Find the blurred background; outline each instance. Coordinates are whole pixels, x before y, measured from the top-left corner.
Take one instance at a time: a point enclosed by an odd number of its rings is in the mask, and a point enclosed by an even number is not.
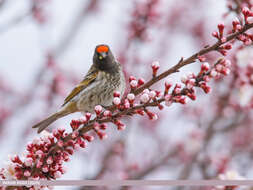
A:
[[[160,71],[164,71],[178,62],[181,57],[188,57],[203,47],[216,41],[211,35],[218,23],[222,21],[230,27],[232,19],[239,16],[238,11],[243,6],[251,6],[251,2],[247,0],[132,0],[125,1],[113,0],[74,0],[70,1],[54,0],[0,0],[0,160],[0,167],[4,167],[4,160],[8,159],[8,154],[23,154],[26,144],[37,136],[36,131],[31,129],[32,125],[57,110],[63,102],[65,96],[70,92],[74,85],[81,81],[92,63],[92,58],[95,46],[104,43],[109,45],[118,60],[122,63],[126,76],[132,75],[148,80],[152,74],[150,64],[154,61],[159,61],[161,66]],[[232,71],[230,76],[212,82],[212,93],[207,95],[201,90],[197,91],[197,100],[186,105],[175,104],[160,111],[156,109],[152,110],[160,117],[157,121],[151,121],[146,117],[133,117],[124,119],[128,129],[121,132],[111,127],[107,130],[108,138],[102,141],[98,139],[88,144],[88,147],[77,152],[66,165],[68,172],[60,179],[215,179],[222,175],[240,176],[252,179],[253,133],[252,118],[253,96],[252,89],[253,79],[252,46],[242,47],[239,42],[233,49],[228,56],[232,63]],[[197,73],[200,69],[200,63],[184,67],[180,72],[171,76],[174,82],[179,82],[182,75],[191,71]],[[82,114],[73,114],[54,123],[49,130],[58,127],[63,127],[70,131],[69,122],[73,119],[79,118]],[[207,55],[207,61],[213,64],[221,55],[217,53],[212,53]],[[155,86],[163,90],[163,81]],[[55,189],[81,189],[77,187],[67,188],[60,187]],[[149,189],[148,187],[128,188],[129,189]]]

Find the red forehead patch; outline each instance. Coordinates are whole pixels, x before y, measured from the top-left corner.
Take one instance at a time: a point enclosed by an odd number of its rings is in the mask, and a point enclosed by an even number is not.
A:
[[[96,50],[98,53],[104,52],[108,52],[109,50],[108,46],[102,45],[100,46],[98,46]]]

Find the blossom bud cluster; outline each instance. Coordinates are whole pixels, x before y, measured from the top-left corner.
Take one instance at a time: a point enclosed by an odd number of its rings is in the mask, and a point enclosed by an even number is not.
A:
[[[158,91],[160,90],[145,89],[136,97],[133,92],[138,88],[145,84],[143,79],[138,80],[132,76],[129,77],[129,81],[131,89],[131,91],[122,101],[120,98],[120,94],[117,92],[114,93],[113,103],[117,108],[120,111],[131,109],[131,114],[147,115],[150,120],[157,120],[157,115],[146,108],[149,106],[158,107],[159,109],[163,109],[163,105],[160,104],[165,100],[165,105],[169,106],[173,103],[187,104],[189,98],[192,100],[196,100],[196,87],[200,88],[206,93],[211,92],[211,88],[207,83],[213,78],[218,78],[222,75],[227,75],[230,73],[230,69],[231,61],[224,59],[220,59],[212,68],[208,62],[202,62],[201,69],[199,73],[195,74],[191,72],[186,75],[183,75],[181,79],[182,84],[178,83],[173,87],[173,84],[171,80],[167,80],[164,85],[165,87],[164,92]],[[155,77],[160,67],[159,62],[152,62],[151,66],[153,73],[153,77]],[[121,128],[121,122],[117,121],[112,121],[120,131]],[[202,56],[197,59],[205,60],[205,56]],[[101,108],[99,107],[98,111],[100,114]],[[112,113],[110,113],[110,117],[114,117]],[[108,113],[107,109],[104,113]],[[97,113],[96,109],[95,112]],[[99,127],[96,128],[99,129]]]
[[[200,72],[196,75],[195,74],[191,72],[186,75],[181,76],[181,81],[184,85],[184,87],[179,83],[175,84],[174,88],[172,88],[172,92],[170,94],[169,91],[171,89],[172,85],[171,81],[166,81],[165,84],[164,97],[165,101],[165,105],[170,106],[173,102],[177,103],[186,104],[187,102],[187,97],[191,99],[192,100],[196,100],[196,91],[194,87],[198,87],[202,89],[205,93],[207,93],[211,92],[211,87],[207,84],[210,80],[212,78],[217,78],[221,76],[222,75],[228,75],[230,72],[230,68],[231,63],[229,60],[225,59],[220,59],[215,65],[212,69],[210,65],[210,64],[206,62],[202,63]]]
[[[61,177],[66,171],[63,165],[64,162],[68,162],[75,149],[79,147],[84,148],[86,147],[86,143],[92,141],[93,137],[89,135],[80,135],[75,131],[81,123],[86,123],[89,119],[89,113],[87,117],[76,120],[71,120],[71,126],[74,131],[71,136],[63,129],[58,129],[53,131],[53,133],[49,133],[43,130],[41,137],[35,139],[30,143],[26,147],[27,152],[21,157],[17,155],[12,156],[9,161],[7,167],[1,170],[0,175],[1,179],[29,180],[50,179],[56,179]],[[34,190],[34,187],[30,188]]]
[[[216,38],[222,42],[223,43],[225,43],[227,40],[225,36],[224,38],[224,30],[225,26],[224,23],[220,23],[219,25],[218,23],[217,29],[218,27],[218,31],[214,31],[212,34],[212,36]]]
[[[249,24],[249,19],[248,21],[249,17],[253,17],[253,13],[248,7],[244,7],[242,10],[242,15],[243,13],[245,23],[248,24]]]
[[[227,37],[225,37],[224,33],[225,25],[222,23],[221,23],[217,25],[218,31],[214,31],[212,34],[212,36],[218,39],[222,44],[226,43],[225,45],[220,46],[217,50],[218,51],[223,55],[225,56],[227,55],[227,51],[232,49],[232,43],[227,43]],[[244,45],[249,45],[252,43],[253,39],[253,35],[244,32],[237,37],[238,40],[244,43]],[[245,7],[242,10],[242,11],[244,22],[245,25],[250,24],[249,22],[249,18],[252,17],[253,17],[253,13],[249,8]],[[232,21],[232,32],[240,32],[243,28],[244,27],[240,21],[236,18]]]
[[[130,76],[129,79],[129,83],[132,90],[133,90],[139,87],[145,83],[145,80],[141,78],[137,80],[134,76]]]

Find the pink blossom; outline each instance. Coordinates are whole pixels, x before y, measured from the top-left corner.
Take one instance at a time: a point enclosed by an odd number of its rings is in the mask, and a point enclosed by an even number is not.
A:
[[[143,103],[147,103],[149,100],[150,99],[148,94],[147,93],[143,93],[145,94],[142,94],[140,98]]]
[[[99,114],[100,116],[100,112],[101,113],[103,108],[102,107],[101,105],[96,105],[98,106],[95,106],[94,110],[98,116]]]
[[[130,87],[132,88],[136,88],[138,84],[138,82],[136,80],[132,80],[130,83]]]
[[[113,103],[116,105],[119,105],[121,102],[120,98],[116,97],[113,99]]]
[[[132,101],[133,100],[135,99],[135,95],[133,93],[129,93],[127,96],[128,100]]]

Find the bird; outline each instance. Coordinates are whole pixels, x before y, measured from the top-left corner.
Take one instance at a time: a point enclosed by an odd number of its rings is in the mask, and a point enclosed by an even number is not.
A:
[[[105,44],[100,44],[95,47],[95,51],[93,57],[93,63],[82,81],[77,85],[73,89],[65,99],[60,109],[45,119],[36,124],[31,128],[38,128],[37,132],[39,133],[46,129],[50,124],[63,117],[70,114],[77,112],[85,113],[86,112],[94,113],[94,108],[96,105],[100,105],[106,108],[112,104],[114,96],[113,95],[116,90],[120,93],[120,97],[122,97],[124,93],[126,85],[125,82],[125,78],[121,64],[117,61],[111,51],[109,46]]]

